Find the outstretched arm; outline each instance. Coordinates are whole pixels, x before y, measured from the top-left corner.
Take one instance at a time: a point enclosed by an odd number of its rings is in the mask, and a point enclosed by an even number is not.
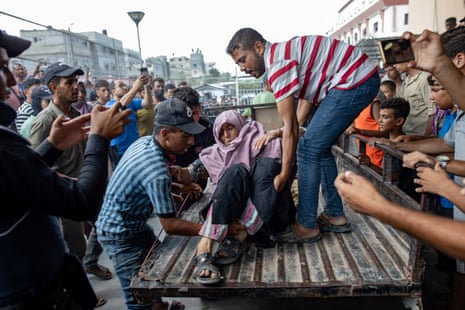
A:
[[[445,55],[439,34],[432,32],[428,30],[424,30],[419,37],[415,36],[410,32],[404,33],[403,37],[411,41],[415,56],[415,60],[409,63],[409,66],[425,71],[431,72],[448,91],[458,105],[463,110],[465,110],[465,86],[465,76],[453,63],[449,57]]]
[[[432,245],[432,246],[445,253],[461,260],[465,259],[465,223],[400,206],[388,200],[378,192],[374,186],[369,180],[350,171],[340,173],[335,182],[335,185],[340,195],[344,200],[348,206],[358,212],[366,214],[374,217],[382,222],[390,225]]]

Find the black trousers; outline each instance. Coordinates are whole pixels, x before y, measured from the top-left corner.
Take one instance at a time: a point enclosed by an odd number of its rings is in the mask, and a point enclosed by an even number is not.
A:
[[[229,224],[235,219],[239,218],[246,206],[248,199],[251,199],[264,223],[264,228],[267,233],[273,234],[278,232],[284,230],[287,225],[294,220],[295,210],[290,190],[290,181],[286,186],[284,190],[279,193],[275,191],[273,183],[274,178],[280,171],[281,167],[279,163],[272,159],[268,158],[259,158],[254,162],[249,170],[239,164],[233,165],[226,169],[218,184],[216,189],[212,196],[212,220],[213,224]]]

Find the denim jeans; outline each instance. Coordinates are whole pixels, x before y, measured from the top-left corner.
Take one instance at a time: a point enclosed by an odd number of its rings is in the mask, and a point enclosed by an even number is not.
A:
[[[125,298],[127,309],[151,309],[151,305],[142,305],[138,304],[130,288],[130,285],[132,277],[137,274],[142,265],[145,258],[156,239],[153,230],[147,225],[146,229],[140,234],[127,238],[121,237],[117,237],[107,234],[98,235],[98,240],[102,245],[105,251],[113,263],[114,269],[119,279]]]
[[[331,152],[331,146],[358,115],[375,97],[379,90],[380,81],[377,73],[362,84],[352,90],[330,90],[326,97],[321,102],[307,127],[306,133],[300,138],[297,149],[299,204],[297,211],[297,221],[306,228],[315,228],[317,224],[317,214],[319,202],[319,196],[320,184],[325,203],[324,213],[331,217],[344,215],[342,202],[334,185],[334,181],[338,174],[336,163]]]

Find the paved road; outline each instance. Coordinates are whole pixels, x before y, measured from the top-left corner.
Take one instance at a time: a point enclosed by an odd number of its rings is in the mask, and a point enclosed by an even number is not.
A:
[[[354,298],[307,299],[248,299],[237,297],[239,298],[229,299],[208,300],[197,298],[176,298],[185,304],[187,310],[260,310],[264,309],[293,310],[366,310],[370,309],[383,310],[401,310],[405,309],[399,297],[376,297]],[[427,268],[425,274],[425,282],[423,303],[425,310],[446,310],[444,298],[447,294],[446,284],[448,281],[448,275],[434,268],[435,260],[435,250],[429,249]],[[108,300],[107,304],[97,309],[108,310],[121,310],[125,309],[124,299],[120,287],[118,280],[115,276],[110,280],[104,281],[97,278],[92,275],[88,276],[98,296],[102,296]],[[108,267],[113,271],[110,260],[104,253],[100,259],[100,263]],[[156,227],[159,225],[155,217],[149,222]],[[167,302],[172,299],[166,298]]]

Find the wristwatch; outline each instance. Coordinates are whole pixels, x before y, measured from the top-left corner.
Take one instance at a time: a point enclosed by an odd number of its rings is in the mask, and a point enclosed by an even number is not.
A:
[[[436,161],[439,162],[440,167],[444,170],[446,170],[447,165],[450,160],[451,159],[447,156],[443,155],[439,155],[435,157]]]

